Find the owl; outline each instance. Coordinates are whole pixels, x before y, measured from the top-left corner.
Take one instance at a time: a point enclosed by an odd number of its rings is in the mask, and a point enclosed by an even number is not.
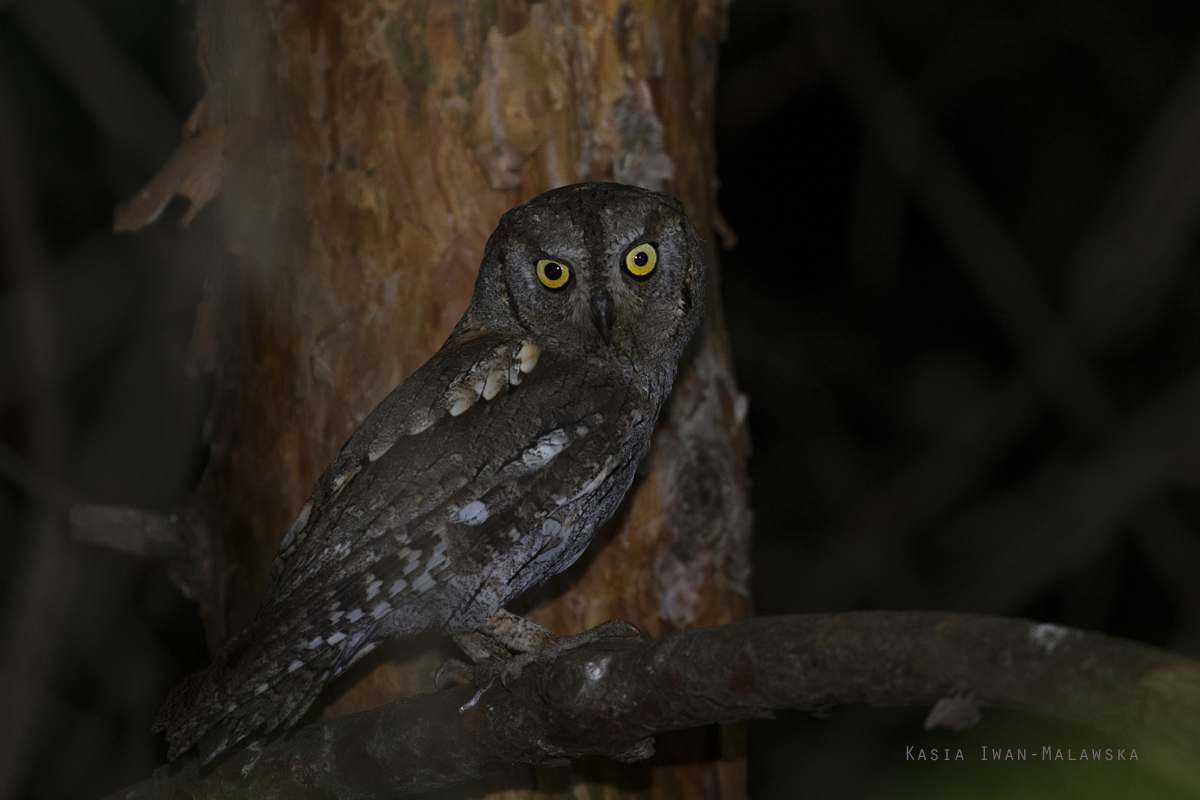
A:
[[[205,762],[253,733],[261,736],[294,724],[328,683],[386,639],[434,630],[451,636],[473,659],[545,648],[554,634],[503,609],[512,599],[572,565],[618,506],[651,442],[653,427],[674,380],[678,359],[702,322],[706,279],[700,239],[679,202],[663,194],[613,183],[586,183],[554,189],[504,214],[487,243],[469,308],[439,351],[374,409],[327,468],[279,546],[265,601],[251,626],[228,643],[208,667],[174,687],[154,725],[166,734],[172,760],[196,743]]]

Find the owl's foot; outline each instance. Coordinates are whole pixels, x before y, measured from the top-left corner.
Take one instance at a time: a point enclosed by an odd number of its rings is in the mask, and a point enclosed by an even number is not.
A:
[[[500,674],[501,684],[507,688],[520,674],[525,667],[533,663],[544,663],[552,661],[563,653],[606,639],[619,638],[644,638],[645,636],[634,624],[615,618],[577,634],[553,638],[534,650],[518,653],[505,663]]]
[[[578,634],[559,637],[544,627],[501,609],[478,630],[452,636],[453,640],[474,663],[470,664],[457,659],[449,659],[436,671],[435,682],[439,689],[445,688],[450,680],[475,683],[480,693],[463,708],[469,708],[498,678],[506,689],[529,664],[550,662],[563,653],[606,639],[617,638],[643,638],[644,634],[631,623],[615,618]]]
[[[511,652],[500,642],[480,631],[472,631],[452,636],[453,641],[470,658],[472,663],[453,658],[449,659],[440,666],[434,676],[435,686],[441,690],[456,684],[473,683],[484,689],[488,688],[500,672],[503,666],[512,656]]]
[[[558,639],[552,631],[511,612],[501,609],[491,616],[476,633],[499,645],[507,651],[520,654],[538,651]]]

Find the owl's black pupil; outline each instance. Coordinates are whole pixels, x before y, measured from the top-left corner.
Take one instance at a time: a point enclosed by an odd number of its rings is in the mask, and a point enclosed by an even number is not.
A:
[[[555,263],[549,263],[544,268],[545,277],[552,282],[559,280],[562,275],[562,267]]]
[[[648,262],[648,255],[643,251],[635,254],[633,260],[635,265],[639,267],[645,266]]]

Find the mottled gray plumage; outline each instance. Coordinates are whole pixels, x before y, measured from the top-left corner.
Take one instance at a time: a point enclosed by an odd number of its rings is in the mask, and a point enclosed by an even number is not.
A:
[[[678,359],[703,317],[705,274],[699,238],[677,201],[658,193],[616,184],[580,184],[550,191],[505,214],[488,242],[471,305],[440,351],[380,403],[322,474],[311,497],[280,545],[266,599],[253,625],[229,643],[208,668],[175,687],[154,725],[167,734],[171,759],[198,742],[205,761],[254,732],[264,734],[296,722],[324,686],[385,638],[436,630],[455,636],[481,630],[510,599],[570,566],[617,507],[650,443],[653,426],[674,379]],[[631,249],[650,243],[658,259],[647,276],[634,275]],[[570,278],[557,289],[540,280],[538,262],[552,259]]]

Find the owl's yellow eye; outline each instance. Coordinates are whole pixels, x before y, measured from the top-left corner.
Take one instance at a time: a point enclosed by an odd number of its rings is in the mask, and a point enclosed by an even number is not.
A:
[[[646,243],[637,246],[628,252],[625,258],[625,265],[631,274],[640,277],[646,276],[655,268],[657,261],[657,251],[653,245]]]
[[[566,265],[549,259],[543,259],[538,261],[536,269],[538,277],[542,284],[551,289],[558,289],[566,284],[570,276],[570,270]]]

